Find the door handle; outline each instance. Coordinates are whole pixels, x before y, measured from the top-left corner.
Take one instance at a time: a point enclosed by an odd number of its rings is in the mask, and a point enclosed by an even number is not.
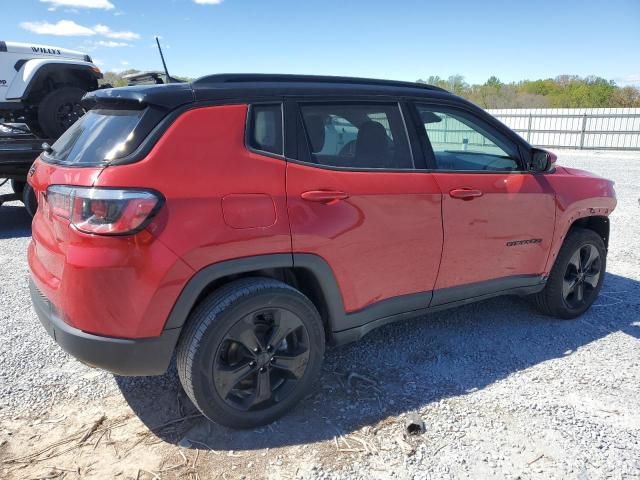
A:
[[[476,189],[466,188],[458,188],[450,191],[449,193],[452,198],[456,198],[466,200],[471,200],[476,197],[479,197],[483,195],[482,191]]]
[[[349,197],[347,193],[339,191],[321,190],[313,190],[301,193],[301,198],[308,201],[330,204],[336,203],[338,201],[343,200]]]

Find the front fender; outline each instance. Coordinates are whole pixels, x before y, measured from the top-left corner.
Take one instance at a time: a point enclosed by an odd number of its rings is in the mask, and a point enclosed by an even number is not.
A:
[[[617,201],[612,181],[598,176],[572,169],[559,168],[557,172],[546,177],[556,193],[556,203],[557,213],[552,246],[545,269],[545,274],[548,275],[551,270],[562,245],[572,226],[581,219],[589,217],[608,217],[616,207]]]
[[[97,67],[93,63],[75,60],[56,59],[55,61],[44,59],[34,59],[26,61],[21,67],[8,88],[6,96],[6,100],[23,100],[28,96],[31,88],[38,80],[41,76],[45,76],[58,70],[67,71],[81,71],[89,73],[96,79],[102,78],[102,75]]]

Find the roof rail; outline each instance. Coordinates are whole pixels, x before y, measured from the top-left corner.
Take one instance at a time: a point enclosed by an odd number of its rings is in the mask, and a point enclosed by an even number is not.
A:
[[[432,90],[447,91],[439,87],[426,84],[403,81],[376,79],[352,77],[309,75],[285,74],[214,74],[201,77],[191,83],[196,86],[201,85],[225,83],[249,83],[270,82],[275,83],[279,82],[298,83],[338,83],[360,85],[389,86],[394,87],[422,88]]]

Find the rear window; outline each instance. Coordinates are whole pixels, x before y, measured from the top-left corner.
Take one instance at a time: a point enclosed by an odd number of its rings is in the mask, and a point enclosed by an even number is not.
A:
[[[46,155],[48,159],[65,164],[99,164],[111,161],[130,153],[134,144],[140,144],[140,139],[133,134],[145,110],[124,110],[96,109],[88,112],[65,132],[52,146],[52,151]]]

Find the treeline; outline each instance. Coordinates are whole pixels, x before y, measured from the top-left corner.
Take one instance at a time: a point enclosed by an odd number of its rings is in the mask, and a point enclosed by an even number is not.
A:
[[[562,75],[552,79],[536,80],[527,80],[516,82],[504,83],[494,76],[490,77],[484,84],[468,84],[461,75],[454,75],[445,79],[438,76],[431,76],[425,80],[421,79],[417,82],[439,86],[469,100],[486,109],[503,108],[526,108],[538,107],[559,108],[596,107],[640,107],[640,89],[632,86],[620,87],[613,81],[594,76],[582,77],[574,75]]]

